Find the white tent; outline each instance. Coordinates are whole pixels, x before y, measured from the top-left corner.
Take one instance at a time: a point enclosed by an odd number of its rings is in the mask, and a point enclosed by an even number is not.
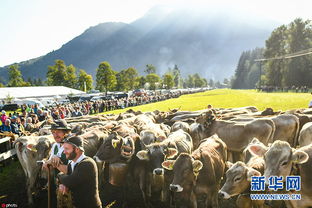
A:
[[[31,87],[12,87],[0,88],[0,99],[4,99],[8,97],[19,98],[17,99],[32,98],[53,97],[55,96],[60,97],[64,97],[70,95],[74,95],[85,94],[85,92],[78,90],[62,86],[33,86]]]

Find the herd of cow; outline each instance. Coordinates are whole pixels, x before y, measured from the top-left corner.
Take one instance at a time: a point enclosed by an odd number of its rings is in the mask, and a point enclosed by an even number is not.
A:
[[[274,112],[270,107],[264,111],[259,111],[254,107],[241,107],[243,108],[212,109],[190,112],[176,109],[165,112],[156,111],[144,113],[131,110],[119,115],[108,115],[88,116],[65,119],[72,126],[72,134],[80,135],[84,140],[85,154],[94,158],[98,165],[100,181],[107,179],[112,186],[129,188],[133,191],[137,188],[143,201],[144,207],[220,207],[220,202],[238,195],[236,203],[237,207],[280,207],[282,204],[273,201],[255,200],[250,199],[251,176],[276,176],[301,175],[301,200],[293,201],[285,201],[281,206],[294,207],[307,207],[312,206],[312,152],[312,109],[301,109],[284,112]],[[54,141],[47,127],[44,127],[33,135],[17,138],[15,142],[18,157],[27,178],[28,198],[29,204],[33,203],[32,193],[35,189],[38,178],[44,176],[36,161],[46,158]],[[130,207],[125,199],[123,207]],[[280,192],[286,193],[284,189]]]

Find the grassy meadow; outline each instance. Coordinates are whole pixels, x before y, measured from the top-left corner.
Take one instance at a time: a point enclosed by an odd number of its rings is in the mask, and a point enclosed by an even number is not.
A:
[[[259,92],[255,90],[243,90],[221,89],[212,90],[200,93],[185,95],[180,96],[179,98],[171,99],[155,103],[148,104],[134,107],[130,107],[134,110],[140,110],[144,112],[156,110],[157,109],[163,111],[168,111],[168,108],[179,108],[181,105],[181,110],[190,111],[194,111],[204,109],[209,104],[216,108],[227,108],[249,106],[254,106],[258,108],[258,110],[263,110],[267,107],[272,107],[275,111],[280,110],[286,111],[285,110],[300,108],[307,108],[310,100],[312,100],[312,96],[310,93],[278,92],[271,93]],[[105,112],[105,114],[112,113],[116,114],[124,112],[130,108],[115,110],[113,111]]]

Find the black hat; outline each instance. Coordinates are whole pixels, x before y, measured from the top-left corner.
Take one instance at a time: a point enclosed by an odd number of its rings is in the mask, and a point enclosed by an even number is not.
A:
[[[70,137],[64,140],[64,143],[68,143],[75,146],[76,147],[83,151],[84,151],[83,144],[83,139],[81,137],[77,136],[73,136],[71,137]]]
[[[71,129],[68,125],[66,121],[63,119],[58,119],[60,120],[55,120],[54,123],[51,124],[51,130],[71,130]]]

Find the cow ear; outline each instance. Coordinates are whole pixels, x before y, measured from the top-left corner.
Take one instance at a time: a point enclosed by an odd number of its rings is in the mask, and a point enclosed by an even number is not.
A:
[[[256,156],[260,156],[260,157],[264,155],[266,153],[267,149],[268,148],[263,145],[255,144],[253,144],[249,146],[248,149],[251,154]]]
[[[170,159],[174,158],[178,153],[177,149],[173,148],[167,148],[166,155],[167,158]]]
[[[251,181],[252,177],[255,176],[261,176],[261,173],[258,171],[252,168],[248,168],[247,175],[247,180],[250,181]]]
[[[173,168],[173,167],[175,160],[167,160],[162,163],[162,167],[167,170],[172,170]]]
[[[302,164],[308,161],[309,157],[310,156],[306,153],[302,151],[298,150],[296,150],[295,152],[294,150],[292,157],[292,161],[295,163]]]
[[[149,159],[148,151],[146,150],[139,150],[141,151],[137,152],[136,156],[141,160],[143,160],[148,161]]]
[[[197,173],[202,169],[203,165],[203,163],[199,160],[194,160],[192,164],[193,166],[193,171]]]
[[[255,136],[250,143],[251,144],[255,144],[260,143],[260,142]]]
[[[37,152],[36,146],[32,144],[27,144],[27,148],[28,150],[33,152]]]
[[[233,165],[233,163],[229,161],[227,161],[226,164],[227,169],[230,169]]]

